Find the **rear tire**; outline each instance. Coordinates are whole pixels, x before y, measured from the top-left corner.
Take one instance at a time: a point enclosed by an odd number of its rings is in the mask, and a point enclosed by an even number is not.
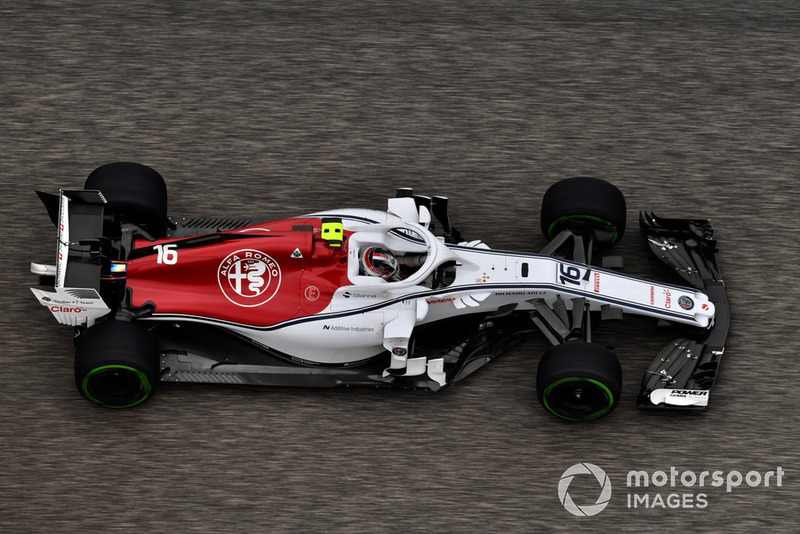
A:
[[[166,231],[167,219],[167,192],[166,185],[160,174],[150,167],[136,163],[124,162],[117,162],[100,166],[89,175],[85,183],[85,190],[100,190],[107,201],[106,210],[118,216],[121,222],[130,222],[139,226],[156,238],[164,237]]]
[[[554,347],[545,353],[540,362],[537,374],[537,395],[544,408],[557,416],[568,421],[586,421],[596,419],[610,413],[616,406],[620,397],[622,381],[621,367],[614,353],[598,345],[581,341],[571,341]]]
[[[601,248],[609,247],[619,241],[624,234],[627,216],[624,195],[616,186],[603,180],[589,177],[574,177],[557,182],[548,189],[543,197],[541,213],[541,224],[544,235],[551,240],[562,230],[572,225],[584,225],[601,231],[596,233],[595,245]]]
[[[160,367],[158,346],[155,337],[147,330],[134,323],[118,321],[107,321],[91,327],[84,331],[77,341],[75,360],[75,381],[79,392],[90,401],[99,405],[112,408],[121,408],[132,407],[145,401],[152,395],[158,384]]]

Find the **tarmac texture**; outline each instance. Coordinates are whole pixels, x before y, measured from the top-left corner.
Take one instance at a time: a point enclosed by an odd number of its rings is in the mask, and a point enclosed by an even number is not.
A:
[[[798,513],[798,300],[798,163],[800,159],[800,12],[793,1],[643,2],[268,2],[138,1],[0,3],[0,182],[3,194],[0,293],[3,302],[0,386],[0,531],[5,532],[686,532],[794,532]],[[596,340],[614,346],[623,366],[623,398],[613,414],[588,424],[567,424],[543,411],[534,391],[537,360],[549,344],[535,335],[459,384],[439,393],[166,385],[140,408],[115,411],[91,406],[77,392],[73,383],[71,334],[31,297],[29,261],[54,262],[55,232],[33,191],[80,187],[89,172],[104,162],[139,161],[157,169],[168,181],[171,214],[245,216],[269,220],[335,207],[383,208],[398,186],[450,197],[451,217],[465,236],[501,249],[539,251],[546,243],[538,227],[542,193],[557,179],[586,174],[613,181],[627,195],[629,231],[618,247],[629,274],[679,281],[649,253],[635,226],[640,208],[669,217],[706,217],[713,221],[734,321],[708,412],[701,414],[637,412],[634,402],[643,371],[674,334],[641,317],[603,326]],[[558,482],[569,467],[586,461],[605,470],[613,487],[606,509],[592,517],[574,517],[559,502]],[[601,487],[592,476],[579,475],[568,488],[575,504],[594,504]],[[662,485],[628,486],[630,471],[678,473]],[[726,484],[683,484],[704,471],[720,471]]]

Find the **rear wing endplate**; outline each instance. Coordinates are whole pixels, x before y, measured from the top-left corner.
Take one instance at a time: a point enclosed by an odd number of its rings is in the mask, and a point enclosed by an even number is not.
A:
[[[103,219],[105,199],[99,191],[73,190],[61,190],[59,212],[56,275],[55,287],[90,288],[99,289],[101,273],[101,265],[98,259],[100,252],[100,243],[103,233]]]
[[[103,220],[105,199],[99,191],[87,190],[62,190],[58,199],[57,238],[56,266],[31,263],[31,271],[42,276],[54,276],[54,292],[31,288],[40,303],[48,308],[60,323],[74,326],[83,325],[91,326],[96,319],[109,313],[110,309],[99,295],[102,265],[101,261],[103,234]]]

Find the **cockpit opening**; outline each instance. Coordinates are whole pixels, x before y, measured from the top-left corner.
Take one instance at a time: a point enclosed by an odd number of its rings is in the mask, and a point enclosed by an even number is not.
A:
[[[423,236],[417,229],[397,226],[385,226],[368,229],[354,233],[348,241],[349,251],[349,277],[353,283],[361,285],[404,282],[433,288],[447,286],[455,280],[456,261],[447,261],[438,266],[430,255],[437,249],[427,240],[434,240],[433,236]]]

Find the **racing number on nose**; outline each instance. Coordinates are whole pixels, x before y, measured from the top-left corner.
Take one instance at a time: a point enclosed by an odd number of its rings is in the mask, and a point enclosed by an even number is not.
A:
[[[581,273],[580,269],[574,266],[568,265],[563,263],[559,265],[559,280],[561,284],[569,284],[580,285],[580,279]]]

